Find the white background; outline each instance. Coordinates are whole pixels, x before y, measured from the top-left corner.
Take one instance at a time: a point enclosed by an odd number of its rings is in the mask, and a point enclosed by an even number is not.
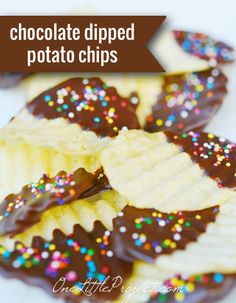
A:
[[[15,15],[20,14],[24,15],[29,14],[45,14],[49,15],[62,14],[101,14],[141,15],[143,14],[156,15],[160,14],[167,15],[169,27],[183,29],[201,31],[209,34],[230,44],[236,48],[236,0],[140,0],[121,0],[117,1],[111,0],[42,0],[38,1],[26,0],[0,0],[0,15],[10,14]],[[223,107],[208,127],[209,130],[219,135],[225,136],[232,140],[236,140],[236,63],[232,66],[228,67],[226,71],[230,79],[228,87],[229,93],[225,100]],[[42,291],[33,287],[26,287],[21,282],[14,280],[5,280],[0,277],[0,302],[15,303],[24,303],[28,302],[41,303],[52,303],[56,302],[48,296]],[[18,110],[24,103],[24,95],[22,90],[0,90],[0,126],[3,126]],[[226,301],[230,303],[235,302],[235,297],[233,293]],[[0,47],[3,47],[0,43]]]

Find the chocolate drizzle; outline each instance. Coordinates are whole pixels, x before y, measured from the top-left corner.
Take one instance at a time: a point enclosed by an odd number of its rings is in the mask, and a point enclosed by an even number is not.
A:
[[[210,69],[205,71],[190,73],[185,73],[178,75],[173,75],[164,77],[164,82],[162,86],[162,91],[158,98],[157,103],[152,108],[152,113],[146,119],[145,131],[152,132],[165,130],[169,130],[177,132],[187,131],[197,129],[202,129],[211,119],[222,105],[223,99],[227,91],[226,87],[227,79],[218,69]]]
[[[49,119],[62,118],[66,119],[70,123],[77,123],[85,130],[94,131],[97,135],[104,136],[113,136],[117,135],[118,131],[125,128],[130,129],[138,129],[140,128],[136,113],[136,108],[139,102],[137,95],[132,94],[130,98],[122,98],[114,87],[110,87],[98,78],[82,79],[84,78],[73,78],[62,83],[42,93],[27,105],[28,110],[35,116],[38,118],[45,118]]]
[[[47,241],[40,237],[34,237],[31,247],[27,247],[20,243],[16,243],[13,251],[11,252],[0,246],[0,269],[5,276],[10,277],[17,277],[24,281],[47,289],[51,295],[56,290],[61,289],[62,282],[58,282],[60,278],[65,278],[64,287],[70,288],[70,292],[61,292],[59,291],[54,294],[62,297],[73,302],[80,302],[81,298],[85,296],[83,292],[93,291],[93,298],[98,299],[113,300],[120,296],[120,289],[132,272],[132,265],[123,261],[119,260],[114,256],[110,246],[110,231],[109,233],[99,221],[95,222],[93,231],[87,232],[79,225],[75,225],[73,233],[67,236],[63,234],[60,230],[55,230],[51,241]],[[104,282],[103,291],[98,287],[88,287],[88,284],[83,284],[89,279],[93,282]],[[119,287],[112,287],[112,284],[117,276],[120,276],[123,280]],[[113,291],[105,291],[105,287]]]
[[[186,303],[208,303],[215,302],[223,298],[235,287],[236,278],[236,274],[209,273],[210,274],[201,274],[190,276],[185,277],[180,275],[176,275],[170,279],[164,282],[164,287],[168,288],[173,290],[166,293],[154,293],[152,297],[147,303],[156,303],[160,302],[173,303],[181,302]]]
[[[220,41],[216,41],[208,36],[201,33],[192,32],[175,30],[173,33],[174,36],[179,45],[181,46],[184,51],[199,58],[209,61],[209,65],[213,66],[213,65],[226,63],[234,61],[233,48],[224,43]]]
[[[197,241],[199,236],[206,231],[206,228],[209,223],[214,222],[219,211],[219,207],[214,207],[198,211],[187,211],[171,213],[164,213],[154,209],[140,209],[130,206],[126,206],[122,212],[113,220],[113,225],[112,246],[114,251],[119,258],[128,261],[132,261],[136,259],[142,260],[148,262],[154,262],[156,258],[164,254],[170,254],[177,250],[183,250],[189,243]]]
[[[181,150],[189,154],[193,162],[197,163],[204,171],[206,175],[207,175],[216,181],[219,187],[227,187],[236,190],[236,145],[225,138],[221,138],[209,133],[199,132],[190,132],[181,134],[183,135],[178,135],[171,132],[165,132],[166,135],[169,141],[179,146]]]
[[[22,232],[30,227],[40,221],[42,213],[48,209],[56,206],[70,203],[78,199],[86,198],[107,190],[111,189],[107,179],[102,173],[101,168],[94,173],[90,173],[81,168],[71,173],[67,173],[63,171],[59,172],[55,177],[51,178],[44,174],[37,183],[31,183],[23,187],[21,191],[17,194],[10,194],[4,199],[0,205],[0,234],[5,235],[7,234],[12,235]]]

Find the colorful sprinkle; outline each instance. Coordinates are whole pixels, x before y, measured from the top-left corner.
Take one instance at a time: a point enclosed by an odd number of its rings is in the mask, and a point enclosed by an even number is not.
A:
[[[216,69],[192,73],[184,73],[179,75],[175,75],[163,77],[162,91],[158,98],[157,103],[152,108],[152,113],[146,119],[145,131],[154,132],[164,130],[171,130],[177,132],[181,132],[201,128],[205,126],[222,104],[223,98],[226,93],[226,84],[227,80],[225,76]]]
[[[176,40],[183,49],[186,52],[199,58],[204,59],[208,61],[210,66],[215,66],[219,63],[224,63],[228,62],[233,61],[234,58],[233,53],[233,49],[229,46],[222,42],[214,40],[208,36],[200,33],[183,31],[173,31],[174,36]]]

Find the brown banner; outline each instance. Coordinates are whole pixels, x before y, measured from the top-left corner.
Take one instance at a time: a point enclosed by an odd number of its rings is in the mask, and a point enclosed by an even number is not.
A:
[[[163,68],[149,50],[147,46],[153,36],[165,19],[165,16],[0,16],[0,34],[1,38],[0,49],[0,72],[71,72],[75,71],[86,72],[164,72]]]

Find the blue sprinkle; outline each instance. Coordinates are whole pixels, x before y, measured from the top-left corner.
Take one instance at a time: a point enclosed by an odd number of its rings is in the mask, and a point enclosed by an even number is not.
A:
[[[214,281],[217,283],[222,283],[224,279],[224,276],[222,274],[218,273],[214,275]]]
[[[49,242],[45,243],[44,246],[45,248],[49,248],[50,244]]]
[[[95,265],[94,261],[90,261],[86,264],[88,264],[88,266],[94,266]]]
[[[214,88],[214,83],[207,83],[207,85],[206,85],[208,89],[210,89]]]
[[[87,278],[94,278],[94,273],[90,272],[87,273]]]
[[[95,123],[99,123],[101,119],[98,117],[94,117],[94,121]]]
[[[68,239],[67,241],[67,245],[72,246],[73,244],[73,240],[72,239]]]
[[[68,109],[69,108],[68,104],[63,104],[62,107],[64,109]]]
[[[182,45],[183,48],[188,51],[189,50],[191,49],[191,45],[190,41],[186,40],[185,40]]]
[[[104,281],[106,277],[104,274],[98,274],[97,277],[100,282]]]
[[[57,201],[59,205],[60,205],[64,204],[64,200],[62,199],[58,199]]]
[[[138,239],[136,240],[135,241],[135,245],[137,246],[141,246],[142,244],[142,242]]]
[[[25,262],[25,259],[21,256],[18,256],[17,259],[22,266]]]
[[[175,121],[175,116],[174,115],[170,115],[168,118],[168,120],[173,121],[171,122]]]
[[[3,257],[6,259],[10,257],[11,255],[10,251],[6,251],[3,253]]]
[[[56,278],[58,275],[59,274],[55,271],[50,269],[46,269],[45,272],[46,275],[52,278]]]
[[[44,98],[45,101],[48,102],[51,100],[51,96],[50,95],[46,95]]]
[[[77,282],[75,285],[75,287],[79,289],[80,290],[82,290],[84,286],[84,284],[80,282]]]
[[[82,247],[80,251],[82,254],[86,253],[87,251],[86,247]]]
[[[104,107],[106,107],[108,103],[106,101],[102,101],[101,105]]]

